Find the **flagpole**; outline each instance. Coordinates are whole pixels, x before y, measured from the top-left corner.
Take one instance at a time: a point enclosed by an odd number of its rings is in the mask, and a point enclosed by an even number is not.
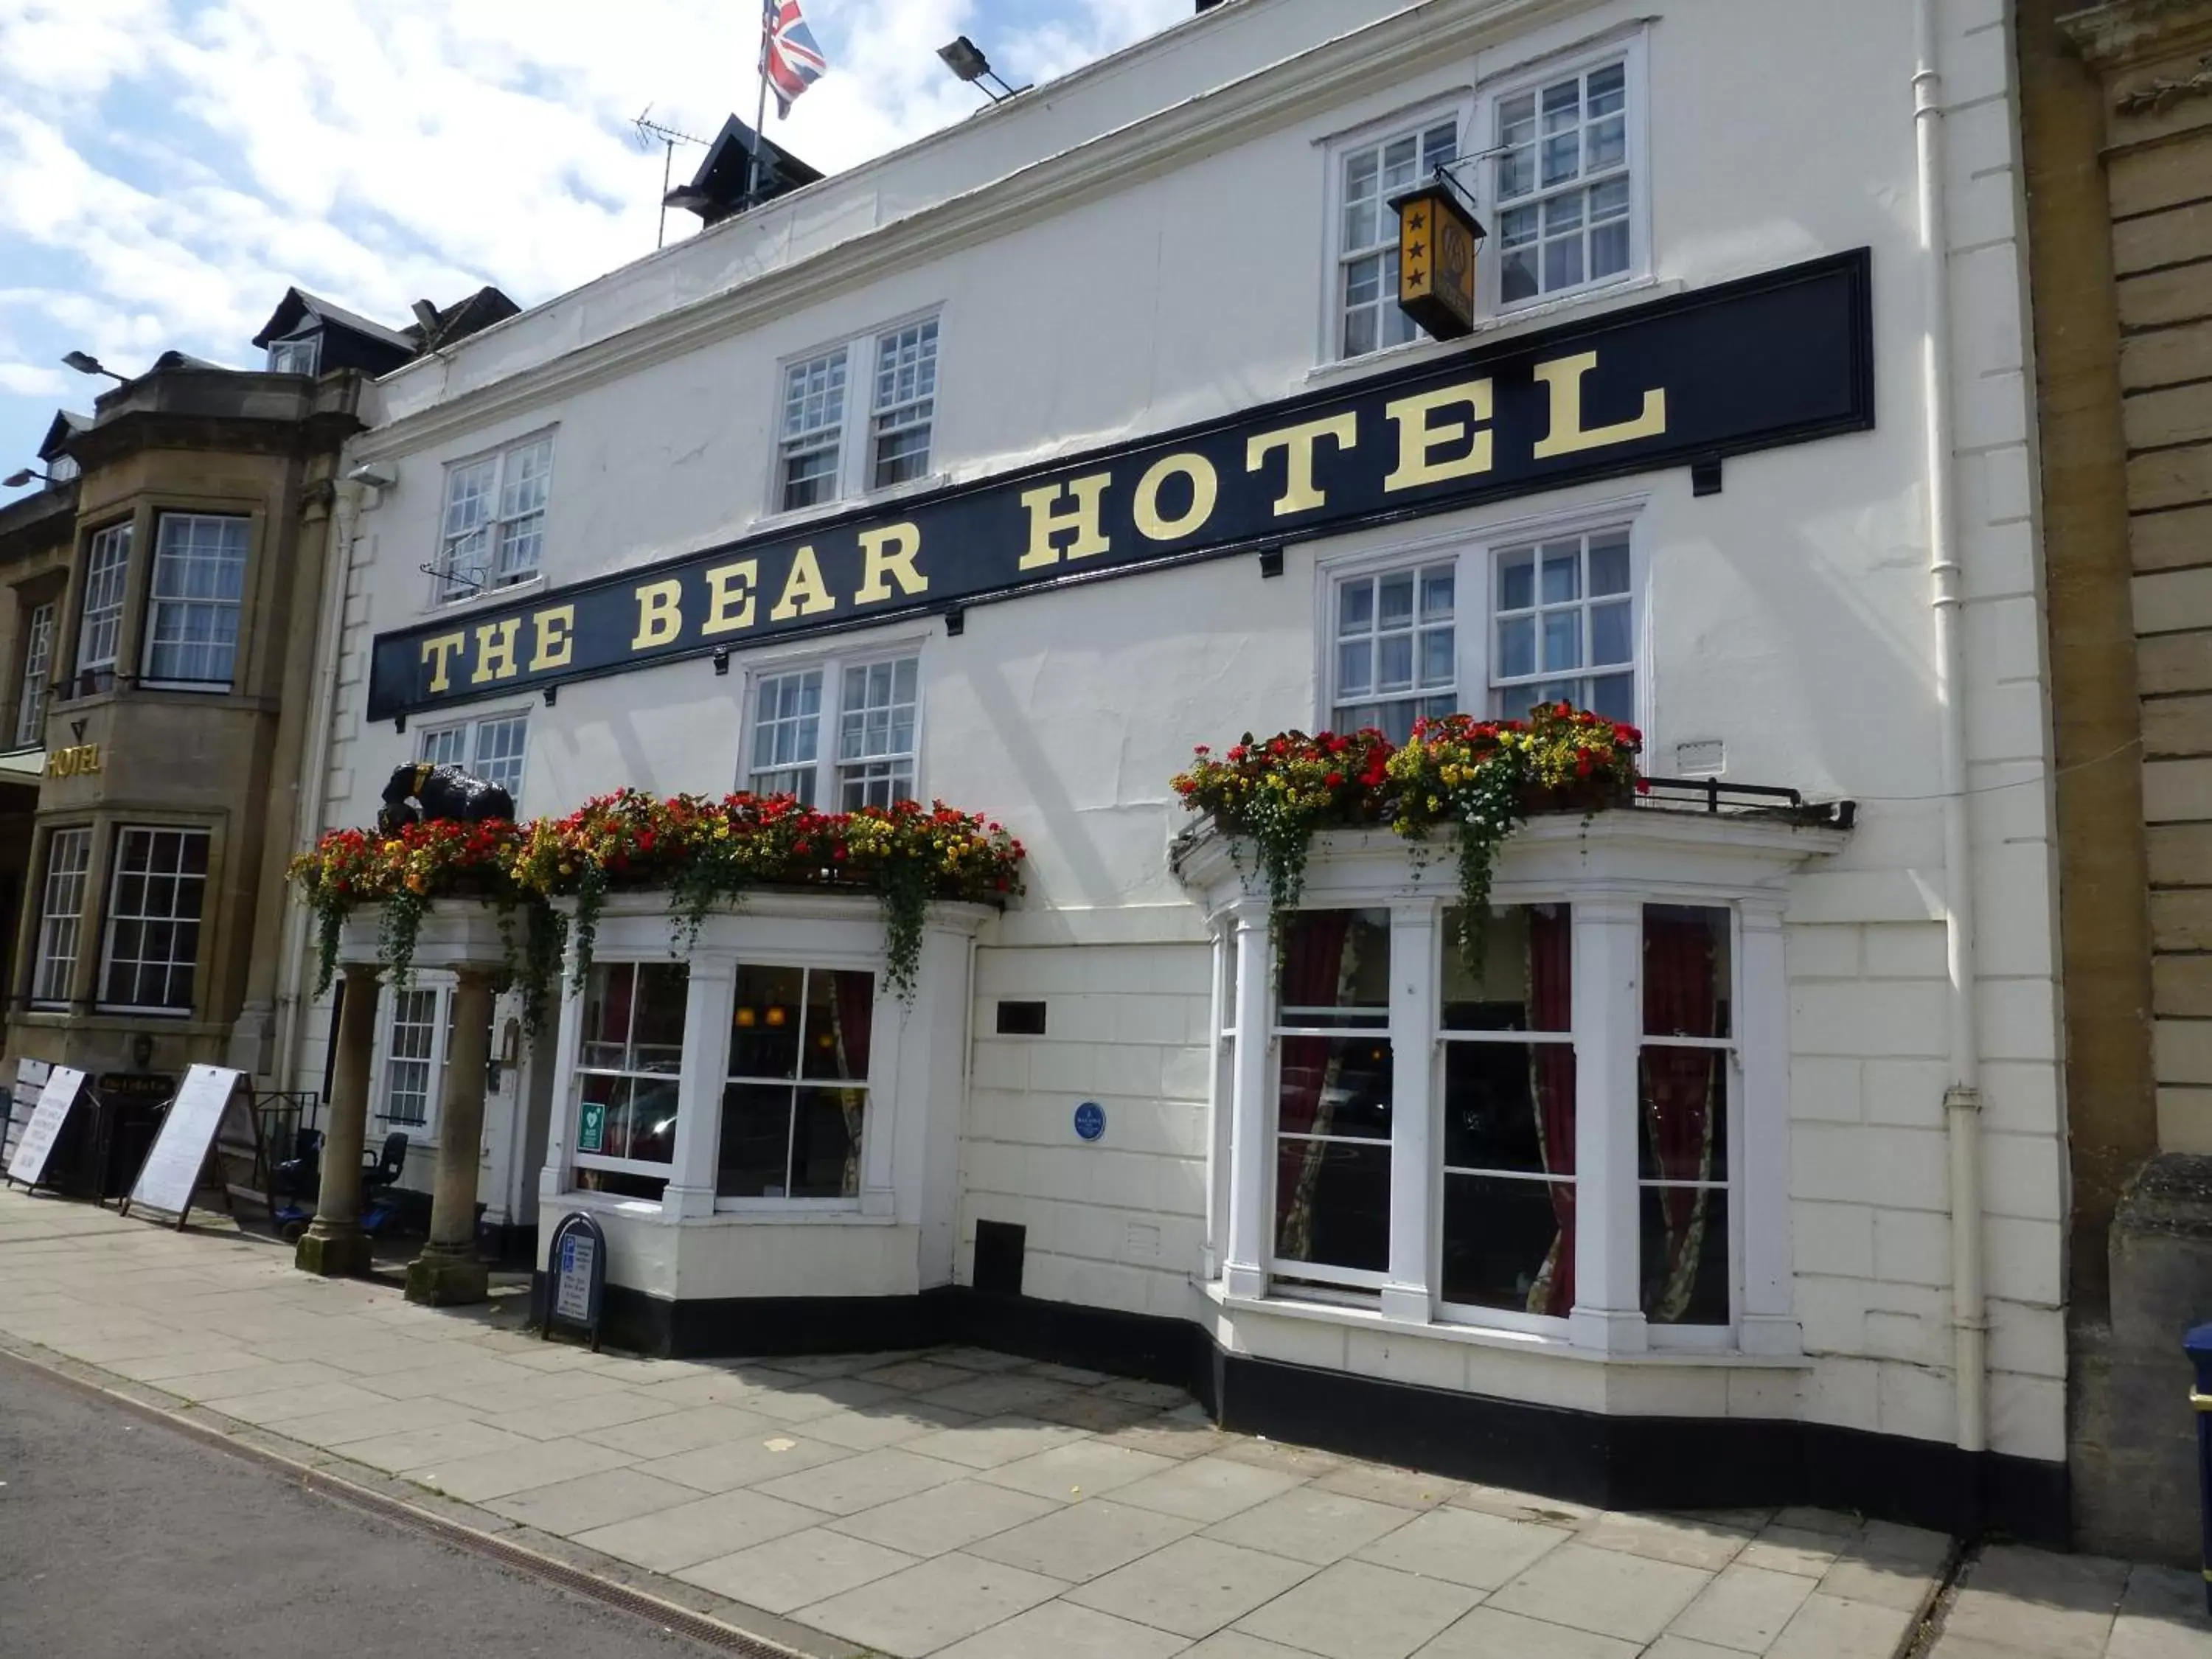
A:
[[[769,94],[769,11],[764,5],[762,18],[762,34],[757,62],[759,78],[758,100],[752,145],[749,160],[748,181],[745,206],[750,210],[759,191],[766,109]]]

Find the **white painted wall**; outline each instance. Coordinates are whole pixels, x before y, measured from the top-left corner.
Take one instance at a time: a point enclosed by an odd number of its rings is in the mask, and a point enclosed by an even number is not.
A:
[[[1207,949],[1164,853],[1182,820],[1167,781],[1197,744],[1316,721],[1316,562],[1636,495],[1649,556],[1650,764],[1670,771],[1676,744],[1718,739],[1731,777],[1865,803],[1850,848],[1793,884],[1789,931],[1796,1304],[1811,1368],[1700,1384],[1726,1407],[1944,1439],[1953,1426],[1942,1160],[1942,860],[1923,466],[1909,0],[1699,0],[1664,8],[1649,29],[1652,297],[1864,245],[1874,249],[1878,429],[1729,463],[1724,495],[1693,500],[1684,472],[1589,486],[1292,548],[1279,580],[1236,560],[973,610],[961,639],[914,623],[922,644],[924,791],[1004,818],[1034,849],[1029,899],[982,936],[958,1224],[961,1275],[978,1217],[1026,1223],[1033,1292],[1190,1317],[1203,1229]],[[1653,14],[1625,0],[1240,0],[1105,65],[611,276],[383,383],[383,424],[356,446],[400,477],[362,520],[362,559],[349,598],[327,821],[360,823],[413,739],[361,723],[369,638],[426,619],[445,464],[544,427],[556,432],[545,578],[554,586],[744,535],[765,518],[780,362],[924,307],[943,308],[937,467],[959,479],[1237,410],[1346,378],[1321,362],[1328,139]],[[1943,0],[1942,55],[1948,100],[1969,733],[1981,908],[1995,1449],[2047,1458],[2063,1454],[2062,1161],[2047,763],[2008,39],[2000,0]],[[560,811],[616,785],[719,793],[737,779],[743,678],[691,662],[573,686],[532,714],[526,812]],[[1520,1394],[1552,1387],[1478,1349],[1443,1362],[1351,1354],[1343,1331],[1243,1320],[1223,1338],[1328,1364],[1431,1366],[1447,1385]],[[1012,991],[1051,1000],[1048,1039],[996,1039],[990,1011]],[[1067,1114],[1084,1097],[1110,1103],[1112,1146],[1079,1150]],[[1656,1410],[1668,1386],[1576,1384],[1609,1409]],[[1562,307],[1546,323],[1620,304],[1618,294]]]

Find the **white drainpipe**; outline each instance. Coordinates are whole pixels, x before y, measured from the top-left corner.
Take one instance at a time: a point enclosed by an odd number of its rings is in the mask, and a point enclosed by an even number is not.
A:
[[[334,698],[355,531],[363,488],[341,477],[335,485],[335,503],[326,548],[322,611],[315,645],[313,712],[307,731],[294,830],[295,847],[305,850],[320,836],[326,797]],[[305,906],[288,893],[287,923],[283,933],[277,994],[277,1062],[280,1079],[295,1083],[300,1024],[307,1005],[310,915]]]
[[[1978,975],[1973,863],[1968,799],[1961,574],[1954,511],[1954,465],[1942,87],[1937,57],[1938,0],[1916,0],[1917,67],[1914,80],[1923,261],[1928,501],[1937,692],[1942,724],[1942,773],[1951,1076],[1945,1100],[1948,1139],[1957,1446],[1978,1453],[1987,1448],[1986,1324],[1980,1162],[1980,1052],[1975,988]]]

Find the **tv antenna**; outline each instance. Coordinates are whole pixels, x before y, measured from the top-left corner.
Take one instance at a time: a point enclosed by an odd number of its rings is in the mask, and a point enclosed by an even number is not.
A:
[[[712,142],[650,119],[653,107],[650,103],[631,124],[641,149],[648,151],[656,143],[664,148],[664,177],[656,248],[665,247],[667,207],[665,198],[672,186],[672,157],[678,144],[687,144],[706,149]]]

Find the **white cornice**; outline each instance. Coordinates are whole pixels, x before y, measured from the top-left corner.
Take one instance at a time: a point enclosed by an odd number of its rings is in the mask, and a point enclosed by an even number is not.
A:
[[[757,280],[689,304],[373,430],[356,441],[356,462],[400,456],[473,431],[746,331],[782,313],[1047,218],[1219,149],[1229,136],[1249,138],[1308,117],[1314,109],[1397,86],[1438,61],[1593,9],[1606,0],[1431,0],[978,187],[772,270]]]

